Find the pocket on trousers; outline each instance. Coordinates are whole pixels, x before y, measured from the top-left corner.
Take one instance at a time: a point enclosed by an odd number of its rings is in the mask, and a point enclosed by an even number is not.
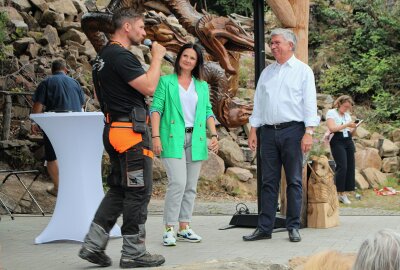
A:
[[[144,182],[144,175],[143,171],[144,167],[144,157],[142,148],[141,144],[137,145],[138,146],[133,147],[126,151],[125,156],[125,166],[124,171],[126,174],[126,186],[129,187],[144,187],[145,183]]]

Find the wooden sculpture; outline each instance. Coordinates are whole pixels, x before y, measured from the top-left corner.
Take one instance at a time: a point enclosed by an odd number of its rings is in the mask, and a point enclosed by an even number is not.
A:
[[[311,174],[308,183],[308,199],[307,214],[308,212],[307,223],[308,227],[317,228],[330,228],[339,225],[339,203],[338,203],[336,187],[334,183],[334,174],[329,164],[327,156],[319,156],[321,157],[312,156]]]
[[[156,6],[154,1],[138,0],[112,0],[108,5],[105,12],[90,12],[83,15],[80,25],[97,52],[107,43],[109,34],[113,32],[111,20],[113,10],[123,7],[132,7],[138,12],[145,12],[151,3],[151,8],[157,8],[170,11],[175,16],[186,31],[198,39],[205,49],[207,56],[205,80],[209,83],[211,89],[210,94],[214,113],[220,123],[226,127],[238,127],[247,123],[252,111],[253,105],[239,100],[235,98],[237,88],[234,83],[237,72],[239,58],[237,52],[254,51],[254,40],[242,28],[229,18],[200,13],[195,10],[188,0],[161,0]],[[177,52],[180,46],[188,40],[183,33],[181,33],[164,19],[157,18],[157,13],[146,12],[146,28],[149,36],[163,45],[170,51]]]

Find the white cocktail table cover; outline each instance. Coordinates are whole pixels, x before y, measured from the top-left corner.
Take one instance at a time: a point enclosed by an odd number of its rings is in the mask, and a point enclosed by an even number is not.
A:
[[[88,231],[96,211],[100,203],[104,196],[101,173],[101,165],[103,150],[102,136],[104,124],[104,115],[100,112],[70,112],[68,113],[49,113],[31,114],[30,118],[34,120],[47,135],[52,144],[56,154],[59,166],[59,187],[57,199],[53,215],[49,223],[42,233],[35,238],[35,244],[39,244],[59,240],[72,240],[82,242]],[[116,224],[110,233],[110,236],[121,236],[120,228]]]

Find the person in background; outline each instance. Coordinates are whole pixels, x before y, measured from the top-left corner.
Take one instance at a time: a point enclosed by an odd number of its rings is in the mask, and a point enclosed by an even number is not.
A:
[[[258,81],[254,101],[254,108],[250,120],[251,128],[248,140],[249,147],[255,152],[257,145],[256,131],[260,130],[260,149],[262,169],[261,200],[261,209],[256,230],[251,234],[243,237],[243,241],[252,241],[271,238],[271,234],[274,227],[277,207],[282,165],[285,171],[287,186],[286,192],[287,198],[286,229],[287,227],[290,242],[298,242],[302,239],[299,232],[300,224],[300,213],[302,202],[302,183],[303,155],[312,149],[314,127],[320,123],[317,113],[316,91],[313,71],[310,67],[296,58],[294,54],[296,48],[297,38],[290,29],[274,29],[271,33],[271,50],[276,61],[263,70]]]
[[[122,8],[114,12],[112,19],[115,31],[111,36],[109,42],[98,54],[93,65],[93,79],[98,100],[105,115],[105,124],[103,134],[103,142],[105,149],[109,155],[111,164],[111,171],[107,177],[107,183],[109,189],[98,208],[79,252],[79,257],[90,262],[104,267],[112,264],[110,257],[105,254],[105,249],[109,239],[109,233],[115,224],[119,216],[123,214],[123,224],[121,228],[122,238],[122,246],[120,262],[120,268],[153,267],[161,265],[166,261],[162,255],[150,254],[146,249],[145,242],[146,238],[145,223],[147,219],[147,209],[152,193],[152,174],[153,154],[151,150],[150,131],[147,125],[147,106],[145,102],[145,95],[153,95],[159,80],[162,59],[165,54],[166,49],[155,41],[151,48],[152,60],[147,73],[137,58],[128,48],[133,45],[139,45],[144,39],[146,35],[143,15],[136,13],[134,9]]]
[[[355,159],[354,155],[355,151],[355,147],[352,138],[352,134],[356,131],[357,125],[351,118],[350,112],[354,103],[351,97],[346,95],[341,95],[334,103],[333,108],[327,112],[326,117],[327,126],[330,132],[334,134],[330,141],[330,146],[332,155],[336,164],[335,173],[335,182],[338,194],[339,201],[345,204],[351,204],[346,192],[354,191],[355,187]]]
[[[165,230],[163,234],[163,245],[168,246],[176,246],[176,239],[174,233],[174,226],[178,224],[177,239],[182,241],[199,242],[203,239],[192,230],[190,226],[202,160],[208,159],[208,149],[216,153],[218,149],[218,137],[216,132],[214,116],[210,102],[208,83],[202,80],[203,68],[203,56],[200,48],[197,44],[188,43],[181,47],[176,59],[174,74],[162,76],[156,90],[151,108],[152,136],[154,151],[156,155],[160,155],[167,172],[168,180],[168,185],[165,197],[164,220]],[[211,135],[211,140],[207,148],[206,127]]]
[[[370,236],[362,243],[357,255],[356,260],[353,267],[353,270],[400,270],[400,233],[390,229],[383,229],[374,234]]]
[[[32,99],[34,103],[33,106],[32,113],[52,112],[65,112],[69,111],[74,112],[80,112],[84,103],[84,94],[78,81],[68,76],[67,75],[68,71],[64,60],[54,60],[51,67],[52,75],[48,77],[40,83],[35,92]],[[48,188],[47,189],[47,193],[57,197],[59,181],[59,171],[57,158],[51,142],[45,133],[43,135],[45,151],[45,158],[47,165],[47,171],[54,185]],[[31,129],[32,133],[36,135],[40,130],[39,126],[33,122]]]

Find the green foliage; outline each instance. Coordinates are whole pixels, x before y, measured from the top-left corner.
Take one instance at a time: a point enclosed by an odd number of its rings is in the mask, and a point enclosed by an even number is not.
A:
[[[400,123],[400,99],[398,94],[400,86],[400,13],[398,8],[387,9],[383,0],[344,0],[335,4],[329,4],[328,1],[318,0],[313,14],[317,21],[317,25],[311,28],[310,37],[310,50],[316,52],[310,62],[320,62],[319,57],[323,57],[325,62],[320,71],[316,73],[317,84],[322,92],[335,95],[346,94],[351,95],[357,103],[369,103],[376,111],[375,118]]]
[[[246,16],[250,16],[253,12],[253,0],[218,0],[214,1],[211,1],[207,2],[208,8],[218,14],[222,16],[224,16],[228,15],[232,13],[235,13]]]
[[[6,27],[8,20],[7,14],[4,12],[0,12],[0,61],[4,59],[5,55],[5,45],[4,43],[7,37],[7,27]]]

